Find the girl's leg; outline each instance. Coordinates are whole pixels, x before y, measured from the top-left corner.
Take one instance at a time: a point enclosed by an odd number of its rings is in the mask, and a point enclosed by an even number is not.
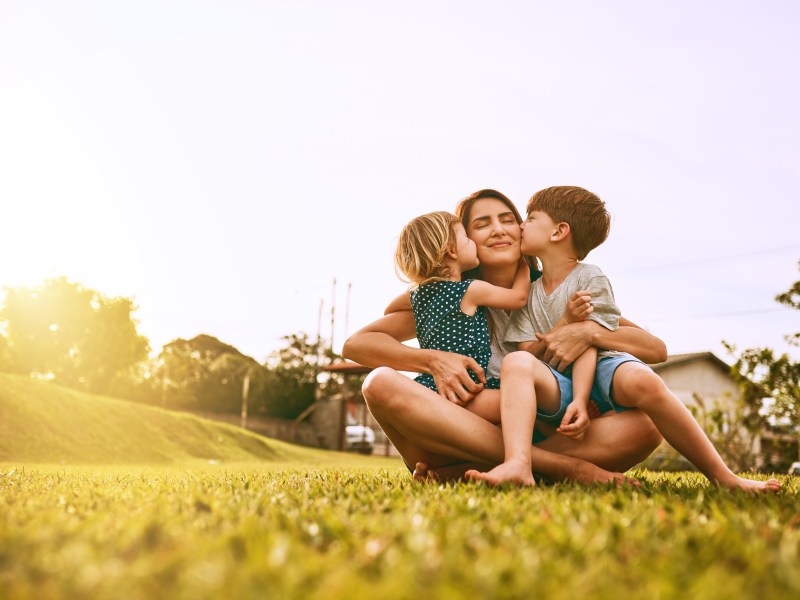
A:
[[[780,488],[780,483],[775,479],[765,482],[750,480],[736,476],[724,462],[705,433],[684,404],[667,388],[662,379],[647,367],[637,362],[627,362],[619,366],[615,372],[613,380],[613,388],[614,400],[622,406],[637,407],[648,415],[669,444],[689,460],[714,483],[730,489],[744,489],[750,491],[774,491]]]
[[[363,391],[369,409],[409,466],[413,467],[418,463],[425,463],[432,469],[461,462],[479,463],[477,468],[500,464],[504,457],[502,434],[500,428],[452,403],[407,377],[389,368],[381,367],[373,371],[364,382]],[[536,472],[551,480],[573,480],[586,483],[593,483],[625,480],[621,474],[611,472],[578,458],[549,452],[533,446],[531,452]]]

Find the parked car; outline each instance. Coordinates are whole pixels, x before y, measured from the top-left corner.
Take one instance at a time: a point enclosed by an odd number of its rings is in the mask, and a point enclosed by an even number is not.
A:
[[[370,427],[357,424],[346,426],[346,450],[358,452],[365,454],[372,454],[375,439],[375,433]]]
[[[793,475],[800,475],[800,462],[793,462],[788,471],[788,474]]]

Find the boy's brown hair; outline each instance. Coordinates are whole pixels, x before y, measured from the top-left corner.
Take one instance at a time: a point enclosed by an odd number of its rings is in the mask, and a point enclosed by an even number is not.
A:
[[[450,276],[450,268],[446,261],[446,253],[456,248],[456,235],[453,227],[460,223],[459,219],[450,212],[438,211],[416,217],[404,227],[399,237],[395,255],[395,264],[398,275],[403,274],[407,281],[417,285],[421,285],[435,281],[447,280]]]
[[[605,203],[596,195],[583,188],[575,186],[554,186],[536,192],[530,199],[527,205],[527,213],[538,211],[545,212],[555,223],[564,222],[569,223],[572,236],[572,243],[578,255],[578,260],[583,260],[589,252],[604,242],[609,235],[611,218],[605,207]]]

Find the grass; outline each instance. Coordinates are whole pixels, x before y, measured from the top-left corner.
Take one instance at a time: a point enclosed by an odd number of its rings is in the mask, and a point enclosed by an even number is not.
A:
[[[182,469],[175,467],[67,467],[7,468],[0,480],[0,586],[4,598],[337,598],[596,598],[790,598],[800,596],[800,539],[797,479],[785,478],[786,490],[777,496],[754,497],[707,488],[696,474],[637,473],[647,483],[644,491],[559,485],[531,490],[495,490],[471,484],[441,486],[417,484],[401,468],[378,461],[374,466],[291,468],[255,464]]]
[[[646,485],[640,490],[562,484],[534,489],[491,489],[474,484],[440,485],[414,483],[400,461],[317,451],[280,443],[201,419],[74,392],[43,383],[0,375],[0,597],[4,600],[64,598],[129,599],[278,598],[316,599],[541,598],[612,600],[624,598],[800,598],[800,478],[785,476],[781,494],[756,497],[707,487],[702,477],[693,473],[635,472]]]
[[[28,463],[85,464],[164,464],[197,461],[305,460],[313,463],[319,452],[259,436],[239,428],[182,413],[79,392],[52,384],[14,375],[0,374],[0,461],[24,461]]]

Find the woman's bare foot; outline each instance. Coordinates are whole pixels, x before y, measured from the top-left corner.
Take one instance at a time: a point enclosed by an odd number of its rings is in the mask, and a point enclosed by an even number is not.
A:
[[[439,477],[435,470],[430,469],[426,463],[421,462],[417,462],[411,477],[416,481],[427,483],[440,481]]]
[[[629,477],[622,473],[609,471],[590,463],[586,463],[586,466],[575,473],[571,480],[579,483],[588,484],[599,484],[612,483],[620,487],[629,486],[635,488],[641,488],[641,484],[637,479]]]
[[[535,481],[533,477],[530,465],[520,461],[514,462],[505,462],[487,472],[481,472],[473,469],[466,472],[465,475],[466,479],[474,481],[483,481],[492,486],[498,486],[504,483],[511,483],[524,486],[536,486]]]
[[[492,466],[474,462],[466,462],[434,467],[430,467],[427,463],[421,462],[417,462],[412,476],[414,480],[422,482],[428,482],[439,483],[457,481],[463,481],[466,471],[472,469],[488,469]]]
[[[774,493],[780,491],[782,486],[781,482],[776,479],[772,478],[766,481],[751,480],[734,475],[724,480],[717,481],[717,485],[732,490],[741,490],[755,494],[767,492]]]

